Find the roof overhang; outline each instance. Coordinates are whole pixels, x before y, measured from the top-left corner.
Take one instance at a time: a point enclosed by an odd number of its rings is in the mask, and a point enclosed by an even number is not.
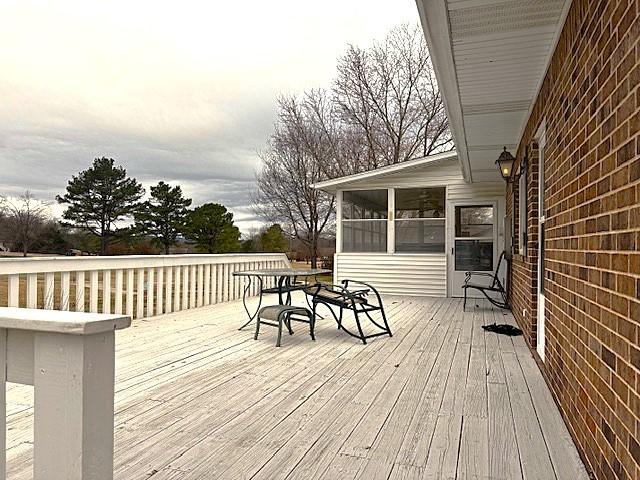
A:
[[[504,146],[514,151],[519,143],[534,101],[538,94],[570,5],[572,0],[416,0],[422,24],[439,86],[442,93],[464,178],[467,182],[496,181],[501,177],[494,163]]]
[[[331,193],[335,193],[337,191],[355,183],[365,182],[369,180],[388,176],[402,172],[427,168],[436,162],[453,159],[457,156],[456,150],[447,152],[418,158],[360,173],[336,178],[314,184],[312,187],[318,189]]]

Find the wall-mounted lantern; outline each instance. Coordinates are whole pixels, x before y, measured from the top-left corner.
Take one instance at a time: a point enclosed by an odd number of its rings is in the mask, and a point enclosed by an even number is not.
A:
[[[506,146],[505,146],[503,151],[495,162],[499,169],[501,174],[502,178],[509,182],[511,181],[512,170],[515,159],[509,151],[508,153]]]

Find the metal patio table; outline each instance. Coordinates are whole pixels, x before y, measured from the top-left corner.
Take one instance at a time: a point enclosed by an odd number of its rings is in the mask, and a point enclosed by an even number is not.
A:
[[[331,270],[314,268],[305,269],[283,268],[277,268],[275,269],[265,269],[238,271],[233,272],[233,276],[242,277],[246,277],[246,282],[243,294],[243,305],[249,320],[238,329],[241,330],[247,326],[254,320],[258,313],[262,304],[263,293],[278,293],[279,305],[291,304],[291,294],[293,291],[302,290],[310,285],[307,279],[319,275],[331,273]],[[259,297],[258,305],[255,312],[251,313],[246,302],[248,295],[253,284],[254,278],[258,285]],[[264,279],[274,277],[274,287],[264,288]],[[303,278],[305,282],[301,283],[296,282],[298,278]]]

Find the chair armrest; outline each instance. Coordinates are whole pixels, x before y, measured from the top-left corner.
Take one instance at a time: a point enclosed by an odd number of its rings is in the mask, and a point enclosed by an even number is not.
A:
[[[380,295],[376,288],[371,285],[371,284],[361,281],[349,279],[346,279],[341,282],[347,290],[349,283],[352,283],[363,286],[367,289],[373,292],[377,298],[378,304],[380,306],[382,306],[382,300]],[[357,290],[354,292],[362,292],[365,290]],[[367,291],[364,295],[368,295]]]

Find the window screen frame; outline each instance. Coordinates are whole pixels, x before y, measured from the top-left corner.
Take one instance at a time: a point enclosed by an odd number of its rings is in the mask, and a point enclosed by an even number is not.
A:
[[[389,215],[390,211],[389,200],[389,188],[382,188],[368,187],[370,188],[350,189],[342,190],[340,194],[339,210],[340,222],[340,252],[352,254],[374,254],[387,253],[389,245],[389,226],[390,220]],[[375,191],[384,192],[386,204],[385,216],[382,218],[345,218],[344,211],[345,199],[345,194],[353,192],[372,192]],[[358,250],[345,249],[345,225],[358,223],[369,222],[373,223],[384,224],[384,248],[377,250],[368,249]]]
[[[412,186],[391,188],[394,199],[393,206],[393,225],[394,237],[393,241],[394,248],[393,253],[398,254],[419,254],[417,255],[441,254],[446,255],[448,245],[447,232],[447,190],[445,185],[436,185],[434,186]],[[409,190],[440,190],[442,194],[442,205],[441,216],[437,217],[420,217],[398,218],[398,192]],[[417,224],[421,223],[427,226],[435,225],[442,228],[443,236],[442,251],[426,251],[405,249],[401,250],[398,249],[398,239],[397,234],[399,225],[404,223],[405,225],[413,223]]]

